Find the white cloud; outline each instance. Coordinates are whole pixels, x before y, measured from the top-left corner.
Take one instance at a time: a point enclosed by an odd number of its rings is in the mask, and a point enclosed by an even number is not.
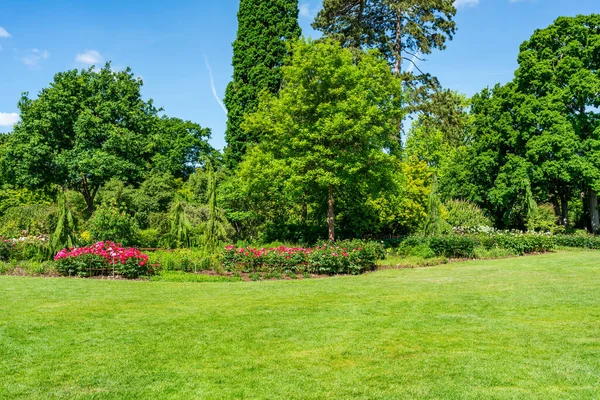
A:
[[[214,97],[220,106],[227,115],[227,110],[223,102],[218,95],[215,85],[211,66],[210,65],[207,57],[205,55],[205,63],[209,73],[209,76],[212,93]]]
[[[11,36],[6,29],[0,26],[0,38],[10,38]]]
[[[24,64],[30,68],[34,68],[39,67],[40,63],[44,60],[49,59],[50,53],[46,50],[41,51],[38,49],[33,49],[25,56],[21,59]]]
[[[20,117],[18,113],[6,113],[0,112],[0,126],[4,126],[4,127],[8,126],[11,127],[18,122]]]
[[[79,54],[76,55],[75,60],[76,62],[81,64],[88,65],[98,64],[102,62],[103,61],[103,57],[102,56],[98,51],[94,50],[87,50],[83,53]]]
[[[299,4],[299,16],[305,18],[314,18],[318,12],[320,7],[319,6],[312,8],[311,9],[310,3],[306,3]]]
[[[456,8],[467,7],[471,7],[475,6],[479,4],[479,0],[456,0],[454,1],[454,5]]]

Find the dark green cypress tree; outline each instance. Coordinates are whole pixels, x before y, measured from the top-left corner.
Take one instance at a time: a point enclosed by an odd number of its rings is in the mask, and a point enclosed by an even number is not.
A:
[[[300,38],[301,29],[298,23],[298,0],[241,0],[238,15],[238,28],[237,37],[233,45],[233,81],[228,85],[224,101],[228,111],[228,116],[226,136],[227,146],[225,153],[226,162],[229,167],[235,167],[245,153],[248,145],[257,142],[259,138],[246,134],[240,127],[245,115],[256,110],[259,93],[264,89],[276,94],[281,85],[281,67],[287,54],[286,42]]]

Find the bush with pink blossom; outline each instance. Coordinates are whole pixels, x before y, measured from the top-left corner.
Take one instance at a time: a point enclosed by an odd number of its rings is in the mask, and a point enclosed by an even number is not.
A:
[[[81,247],[68,249],[64,249],[58,252],[54,258],[58,265],[58,271],[64,275],[70,275],[87,276],[113,274],[122,276],[126,278],[136,278],[150,275],[154,272],[148,263],[148,256],[137,249],[133,248],[126,248],[113,242],[107,241],[101,241],[87,247]]]

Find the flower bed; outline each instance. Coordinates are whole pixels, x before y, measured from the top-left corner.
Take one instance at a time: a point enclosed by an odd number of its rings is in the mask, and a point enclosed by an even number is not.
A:
[[[47,235],[40,235],[36,236],[22,236],[18,238],[12,238],[0,237],[0,261],[5,261],[9,260],[22,261],[28,260],[41,261],[47,260],[50,256],[48,248],[49,238]]]
[[[126,278],[136,278],[143,276],[151,275],[153,272],[148,263],[148,256],[137,249],[133,248],[125,248],[118,244],[108,241],[103,241],[87,247],[64,249],[57,253],[54,258],[58,265],[57,269],[61,274],[66,275],[90,276],[94,275],[117,274],[121,275]]]
[[[222,263],[227,271],[248,273],[263,272],[268,273],[272,272],[301,274],[306,273],[325,275],[344,274],[358,274],[375,269],[377,259],[381,258],[383,247],[380,243],[357,241],[339,242],[337,245],[325,244],[313,248],[291,247],[262,248],[244,247],[238,248],[233,245],[225,247]]]

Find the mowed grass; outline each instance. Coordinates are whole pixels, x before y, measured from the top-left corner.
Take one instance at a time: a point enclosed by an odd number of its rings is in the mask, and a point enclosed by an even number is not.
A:
[[[26,399],[215,399],[240,398],[289,399],[359,398],[372,399],[600,399],[600,252],[580,251],[489,261],[471,261],[422,269],[388,270],[355,277],[289,281],[209,283],[141,282],[48,278],[0,277],[0,399]]]

